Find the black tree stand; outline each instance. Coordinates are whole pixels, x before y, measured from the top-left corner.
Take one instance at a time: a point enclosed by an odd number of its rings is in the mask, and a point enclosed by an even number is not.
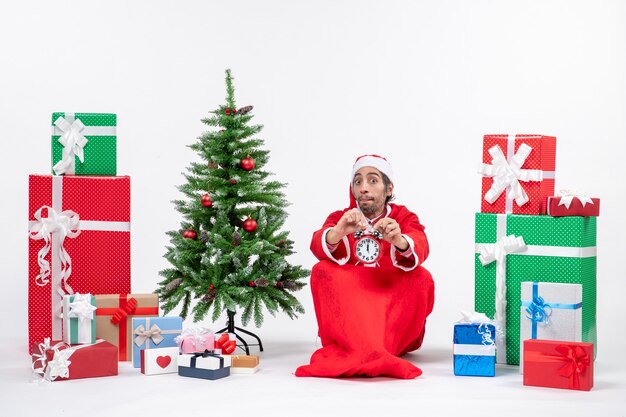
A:
[[[259,337],[255,334],[239,327],[235,326],[234,321],[235,311],[227,310],[228,321],[227,322],[227,326],[220,330],[215,333],[221,333],[225,331],[235,334],[236,338],[243,344],[241,345],[239,344],[236,346],[246,351],[246,355],[250,355],[249,346],[258,346],[262,353],[263,349],[262,343]],[[235,330],[248,335],[256,339],[258,343],[254,344],[248,344]]]

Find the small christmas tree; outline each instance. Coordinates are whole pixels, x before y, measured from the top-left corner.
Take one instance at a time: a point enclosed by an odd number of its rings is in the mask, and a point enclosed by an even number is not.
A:
[[[285,222],[287,202],[281,190],[286,184],[266,180],[270,174],[262,169],[268,161],[269,152],[261,149],[264,140],[252,137],[261,132],[263,125],[250,125],[252,105],[236,109],[231,71],[226,70],[226,106],[221,106],[202,122],[214,129],[201,136],[190,148],[197,152],[204,162],[191,164],[185,175],[186,183],[178,187],[187,199],[174,201],[176,210],[184,216],[180,230],[168,232],[171,245],[167,247],[165,257],[173,266],[160,272],[163,279],[155,292],[160,295],[163,311],[167,313],[182,303],[181,317],[186,318],[192,308],[194,322],[202,320],[212,307],[212,321],[216,321],[224,310],[232,318],[238,309],[241,313],[241,321],[245,326],[253,316],[257,328],[263,323],[263,305],[272,316],[280,310],[293,319],[305,309],[291,292],[299,290],[306,285],[301,279],[309,275],[309,271],[297,266],[290,265],[286,258],[293,253],[293,244],[287,231],[279,231]]]

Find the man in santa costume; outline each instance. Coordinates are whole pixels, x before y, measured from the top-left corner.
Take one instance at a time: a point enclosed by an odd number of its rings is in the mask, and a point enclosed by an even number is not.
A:
[[[321,229],[312,234],[311,250],[320,261],[312,268],[311,287],[322,347],[313,353],[309,365],[300,366],[296,371],[295,376],[339,377],[362,376],[383,376],[410,379],[421,375],[422,371],[410,362],[399,357],[420,347],[424,336],[426,318],[432,311],[434,300],[434,284],[430,273],[421,266],[428,256],[429,248],[424,229],[416,215],[403,206],[389,203],[394,198],[393,169],[386,159],[377,155],[363,155],[353,165],[349,207],[330,214]]]

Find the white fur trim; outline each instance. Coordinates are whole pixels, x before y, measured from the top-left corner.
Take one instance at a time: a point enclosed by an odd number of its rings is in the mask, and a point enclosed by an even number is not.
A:
[[[352,171],[352,180],[355,174],[360,168],[368,166],[373,167],[377,169],[381,172],[385,174],[393,183],[393,170],[389,162],[381,157],[377,157],[370,155],[366,155],[357,160],[353,166]]]
[[[391,252],[392,264],[396,267],[402,270],[406,271],[410,271],[416,268],[419,263],[419,259],[414,249],[414,241],[407,235],[401,234],[406,239],[409,244],[409,247],[414,257],[415,262],[413,266],[409,267],[406,267],[398,264],[396,254],[397,250],[395,246],[391,244]]]
[[[328,244],[326,240],[326,234],[333,228],[328,228],[324,230],[321,238],[322,240],[322,247],[324,252],[331,260],[335,261],[338,265],[343,265],[347,263],[350,257],[350,253],[349,242],[345,235],[339,243],[343,242],[346,248],[346,257],[341,259],[336,259],[330,251],[328,247]]]

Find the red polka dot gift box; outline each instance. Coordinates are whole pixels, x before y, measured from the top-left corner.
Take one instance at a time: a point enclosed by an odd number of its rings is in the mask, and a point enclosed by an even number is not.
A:
[[[130,293],[130,177],[66,176],[30,175],[29,180],[29,249],[28,306],[29,347],[46,339],[62,340],[62,295],[75,293],[106,294],[121,294]]]
[[[555,164],[556,150],[556,138],[551,136],[537,135],[483,135],[483,163],[478,170],[482,176],[481,213],[497,213],[537,215],[546,213],[546,197],[554,195]]]

